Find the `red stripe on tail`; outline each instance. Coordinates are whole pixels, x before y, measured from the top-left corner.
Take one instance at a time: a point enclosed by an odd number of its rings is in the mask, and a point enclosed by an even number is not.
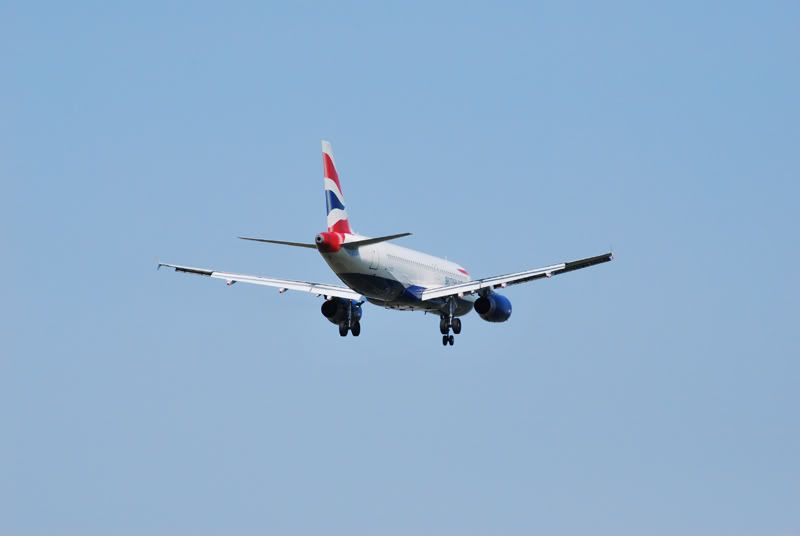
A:
[[[352,232],[348,220],[343,219],[336,222],[333,226],[328,229],[329,232],[339,233],[352,234]]]
[[[323,154],[324,177],[329,178],[334,181],[339,188],[339,191],[342,192],[337,171],[331,158],[328,154],[324,153]]]

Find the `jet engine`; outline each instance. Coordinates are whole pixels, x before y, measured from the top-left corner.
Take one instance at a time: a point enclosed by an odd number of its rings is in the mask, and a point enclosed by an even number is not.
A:
[[[492,292],[477,299],[474,303],[474,309],[483,320],[490,322],[504,322],[508,320],[512,312],[512,307],[511,303],[505,296]]]
[[[362,313],[361,305],[358,301],[339,298],[332,298],[324,302],[321,307],[321,313],[332,323],[337,324],[348,319],[348,308],[350,311],[350,315],[351,323],[356,323],[361,319]]]

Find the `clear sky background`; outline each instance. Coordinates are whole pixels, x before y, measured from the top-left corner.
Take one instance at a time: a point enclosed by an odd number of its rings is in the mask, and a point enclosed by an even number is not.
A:
[[[346,3],[13,2],[0,4],[0,232],[2,285],[0,316],[0,529],[3,534],[533,534],[800,534],[800,375],[798,213],[800,160],[800,9],[797,2],[614,2]],[[615,262],[507,290],[515,310],[510,322],[493,326],[470,314],[454,347],[442,348],[436,317],[365,307],[362,337],[342,339],[319,312],[321,299],[155,270],[157,261],[336,283],[316,252],[238,241],[239,234],[308,242],[325,224],[319,139],[332,140],[353,226],[364,234],[416,233],[402,244],[451,258],[482,277],[615,250]]]

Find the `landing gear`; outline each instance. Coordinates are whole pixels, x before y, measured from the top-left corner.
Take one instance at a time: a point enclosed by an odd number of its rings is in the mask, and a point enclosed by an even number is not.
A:
[[[440,334],[445,335],[449,334],[449,330],[448,319],[444,316],[442,316],[440,320]]]
[[[360,321],[362,317],[362,307],[363,301],[359,302],[340,298],[329,298],[321,305],[321,312],[324,317],[333,324],[337,326],[341,337],[346,337],[349,331],[355,337],[359,336],[361,332]]]
[[[461,319],[459,318],[454,318],[452,321],[452,325],[453,333],[457,335],[461,333],[461,326],[462,328]]]
[[[345,319],[338,324],[339,332],[340,336],[344,337],[347,336],[348,331],[350,331],[354,337],[358,337],[361,333],[361,329],[360,322],[358,321],[353,322],[352,325],[348,326],[348,322]]]
[[[440,318],[440,332],[442,335],[442,344],[445,346],[449,345],[453,347],[455,339],[454,335],[450,333],[450,329],[456,335],[461,333],[462,325],[461,319],[454,316],[455,310],[455,301],[451,298],[448,302],[448,314],[442,314]]]
[[[461,330],[461,320],[458,318],[449,319],[443,315],[440,321],[440,331],[442,335],[450,335],[450,330],[451,328],[454,334],[460,334]]]

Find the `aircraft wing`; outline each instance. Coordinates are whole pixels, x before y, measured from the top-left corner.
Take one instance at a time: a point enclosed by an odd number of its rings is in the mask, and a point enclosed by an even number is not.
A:
[[[176,272],[180,272],[225,280],[229,285],[239,282],[278,288],[282,292],[286,290],[295,290],[328,297],[335,297],[356,300],[360,300],[362,296],[356,292],[346,287],[317,283],[270,278],[248,275],[223,272],[206,269],[175,265],[164,263],[159,263],[158,268],[164,267],[173,268]]]
[[[613,260],[612,252],[598,256],[556,264],[541,268],[504,275],[485,278],[467,282],[428,289],[422,292],[421,298],[423,301],[437,298],[474,293],[482,289],[488,289],[503,288],[507,286],[526,282],[596,265]]]

